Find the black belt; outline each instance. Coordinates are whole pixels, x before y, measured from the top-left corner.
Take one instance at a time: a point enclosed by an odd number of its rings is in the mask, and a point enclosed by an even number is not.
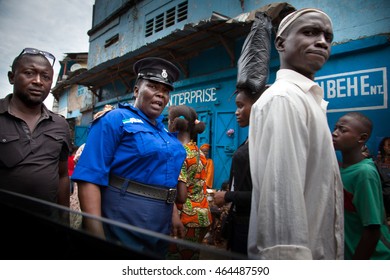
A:
[[[114,175],[110,175],[109,181],[109,185],[122,190],[125,186],[127,192],[138,195],[159,200],[167,201],[165,202],[169,203],[174,203],[176,198],[176,189],[172,188],[167,189],[165,188],[161,188],[141,183],[133,181]]]

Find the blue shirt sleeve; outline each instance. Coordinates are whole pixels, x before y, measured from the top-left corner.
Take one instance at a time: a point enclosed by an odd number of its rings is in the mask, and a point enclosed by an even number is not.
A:
[[[123,116],[121,115],[119,110],[114,110],[93,122],[88,135],[86,144],[74,171],[72,178],[74,181],[80,180],[90,182],[99,185],[108,185],[109,174],[111,165],[115,155],[115,152],[121,140],[123,127],[122,122]]]

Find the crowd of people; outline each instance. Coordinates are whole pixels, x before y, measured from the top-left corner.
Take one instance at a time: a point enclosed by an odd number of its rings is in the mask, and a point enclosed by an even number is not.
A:
[[[333,34],[332,20],[321,10],[310,8],[292,12],[283,19],[276,32],[275,47],[279,54],[280,66],[273,84],[259,91],[240,85],[235,92],[236,118],[240,127],[249,127],[249,136],[233,154],[227,190],[213,192],[213,204],[219,207],[230,206],[223,226],[227,227],[227,249],[253,259],[390,259],[390,236],[386,215],[380,169],[387,176],[390,165],[390,137],[383,138],[376,162],[362,151],[371,134],[373,123],[364,115],[357,112],[348,113],[339,119],[333,132],[329,131],[323,91],[314,81],[314,76],[329,59]],[[69,127],[65,119],[47,109],[43,103],[50,91],[53,79],[54,56],[47,52],[27,47],[16,57],[8,74],[14,92],[0,101],[0,124],[2,135],[0,147],[0,189],[20,193],[69,207],[71,193],[77,190],[81,212],[191,242],[202,243],[214,222],[207,191],[213,188],[213,163],[208,154],[210,144],[197,147],[197,136],[205,130],[205,123],[198,120],[197,111],[186,105],[170,106],[168,112],[168,129],[164,126],[162,113],[169,101],[169,95],[180,75],[180,71],[172,62],[156,57],[149,57],[136,61],[133,69],[137,76],[134,88],[135,105],[124,103],[106,110],[92,121],[87,140],[71,166],[72,174],[68,174],[68,157],[71,153]],[[176,244],[169,244],[162,239],[102,222],[98,219],[84,217],[82,223],[84,229],[100,238],[116,240],[142,253],[153,255],[157,252],[161,258],[199,259],[199,251]],[[337,162],[335,150],[342,152],[342,163]]]

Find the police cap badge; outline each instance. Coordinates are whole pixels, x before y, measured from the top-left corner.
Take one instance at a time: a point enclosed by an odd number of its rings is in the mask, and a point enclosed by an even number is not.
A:
[[[136,62],[133,67],[134,72],[137,74],[137,79],[145,79],[165,84],[173,91],[173,83],[179,78],[180,72],[178,68],[173,64],[165,59],[154,57],[147,57]]]

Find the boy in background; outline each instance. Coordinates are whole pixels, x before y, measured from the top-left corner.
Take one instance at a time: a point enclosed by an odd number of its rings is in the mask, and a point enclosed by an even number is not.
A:
[[[351,112],[341,117],[336,124],[332,134],[334,147],[342,153],[342,162],[340,166],[340,171],[344,187],[344,215],[345,237],[345,259],[390,259],[390,233],[385,221],[385,215],[380,178],[374,163],[371,158],[366,158],[361,152],[362,148],[369,138],[373,127],[371,120],[361,113],[355,112]]]

